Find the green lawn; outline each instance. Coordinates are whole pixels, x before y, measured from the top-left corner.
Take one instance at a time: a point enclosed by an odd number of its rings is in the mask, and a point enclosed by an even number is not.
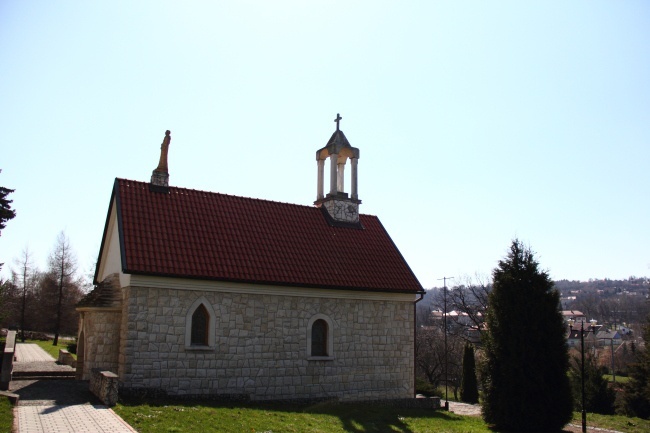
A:
[[[12,429],[13,417],[12,406],[8,398],[4,397],[0,397],[0,433],[11,433]]]
[[[613,430],[626,433],[645,433],[650,431],[650,420],[645,420],[638,418],[633,418],[617,415],[602,415],[587,413],[587,426],[592,427],[596,427],[609,430]],[[574,416],[572,424],[581,425],[581,416],[580,412],[574,412]]]
[[[621,376],[617,375],[616,378],[616,383],[620,383],[621,384],[629,382],[629,377],[625,376]],[[610,382],[613,382],[613,376],[610,374],[606,374],[602,376]]]
[[[140,432],[223,432],[278,433],[282,432],[299,433],[373,433],[378,432],[419,433],[485,433],[492,432],[479,417],[460,416],[447,412],[416,409],[398,409],[377,405],[324,403],[313,405],[266,404],[262,405],[177,402],[158,402],[151,401],[142,403],[134,402],[119,403],[113,410]],[[650,421],[619,416],[607,416],[588,414],[588,425],[628,433],[641,433],[650,431]],[[581,416],[576,411],[572,424],[581,425]]]
[[[324,403],[306,406],[282,404],[248,405],[225,405],[205,403],[200,404],[172,402],[166,404],[150,402],[142,404],[119,403],[114,409],[121,417],[140,432],[247,432],[255,433],[268,432],[279,433],[283,432],[304,433],[387,432],[420,433],[430,432],[451,433],[486,433],[491,432],[479,417],[464,417],[440,411],[408,409],[397,409],[377,405]]]

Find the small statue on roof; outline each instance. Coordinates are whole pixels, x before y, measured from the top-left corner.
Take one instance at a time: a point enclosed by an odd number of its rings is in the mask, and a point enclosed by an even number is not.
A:
[[[168,164],[167,159],[169,146],[171,141],[170,131],[166,130],[164,139],[161,145],[161,152],[159,164],[155,171],[163,172],[168,174]]]
[[[167,192],[167,188],[169,183],[169,177],[167,159],[169,146],[171,141],[170,131],[168,129],[165,133],[165,137],[161,145],[161,151],[159,164],[157,168],[153,170],[151,178],[151,187],[153,187],[155,191],[162,192]],[[164,187],[161,189],[157,187]]]

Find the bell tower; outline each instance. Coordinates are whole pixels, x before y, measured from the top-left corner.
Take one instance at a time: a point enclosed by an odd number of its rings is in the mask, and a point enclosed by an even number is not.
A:
[[[357,169],[359,156],[359,149],[352,147],[340,127],[341,116],[337,112],[336,123],[336,130],[328,141],[327,145],[316,152],[316,156],[318,172],[317,181],[317,198],[314,204],[325,211],[329,222],[333,225],[359,226],[359,206],[362,202],[358,197]],[[350,197],[345,191],[345,166],[349,159],[351,168],[350,173],[351,193]],[[329,191],[325,196],[324,191],[325,161],[329,160]]]

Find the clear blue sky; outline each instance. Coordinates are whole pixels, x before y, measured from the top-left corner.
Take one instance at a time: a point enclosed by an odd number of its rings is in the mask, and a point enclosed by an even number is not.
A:
[[[17,189],[11,196],[17,214],[0,236],[0,259],[3,277],[27,245],[42,269],[61,229],[67,233],[83,271],[88,273],[97,257],[114,177],[148,181],[157,163],[165,129],[172,130],[169,164],[171,185],[311,206],[316,194],[316,150],[325,145],[335,127],[333,118],[341,112],[341,127],[353,146],[360,148],[359,185],[362,213],[377,214],[425,288],[440,285],[439,277],[491,272],[515,236],[531,246],[553,279],[623,278],[650,275],[650,7],[648,1],[496,2],[474,1],[119,1],[0,1],[0,185]]]

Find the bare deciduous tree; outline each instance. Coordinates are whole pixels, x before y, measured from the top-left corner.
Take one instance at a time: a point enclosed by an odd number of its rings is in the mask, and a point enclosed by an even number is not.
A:
[[[28,247],[25,247],[21,254],[21,257],[15,261],[18,266],[18,271],[14,271],[15,277],[17,284],[21,291],[21,312],[20,319],[21,341],[25,342],[26,307],[27,305],[28,292],[33,290],[36,279],[37,273],[33,266],[32,255]]]
[[[71,248],[69,240],[62,230],[57,239],[54,249],[49,258],[49,273],[56,277],[58,293],[58,298],[56,310],[56,320],[54,330],[55,334],[53,344],[55,347],[58,343],[61,326],[62,313],[64,298],[64,292],[67,287],[74,284],[74,279],[77,269],[77,265],[76,258]]]
[[[591,319],[595,318],[598,312],[599,307],[601,300],[597,293],[580,293],[577,297],[573,304],[573,309],[576,309],[583,313],[587,319]]]
[[[491,284],[489,278],[477,274],[474,278],[466,276],[462,278],[463,283],[452,288],[448,294],[448,303],[459,315],[449,317],[456,322],[457,325],[476,328],[480,332],[485,319],[485,314],[488,304],[488,296],[491,289]]]
[[[446,307],[448,326],[448,331],[452,334],[457,335],[476,344],[476,333],[471,339],[469,330],[483,331],[483,325],[487,308],[488,296],[491,289],[490,278],[478,275],[474,277],[464,277],[460,279],[462,283],[447,290],[445,302],[445,294],[443,288],[431,290],[431,301],[429,307],[434,315],[442,317]],[[418,318],[420,324],[426,323],[424,319]],[[418,315],[426,312],[418,310]]]
[[[456,399],[458,398],[457,394],[460,386],[462,362],[462,353],[464,340],[453,334],[449,334],[447,340],[447,346],[445,349],[444,328],[439,321],[432,326],[422,327],[418,328],[416,332],[416,370],[419,377],[424,378],[435,387],[445,384],[453,389]]]
[[[436,327],[423,327],[417,329],[415,346],[416,356],[416,364],[419,375],[425,377],[429,383],[437,387],[440,383],[444,373],[445,352],[444,351],[444,338],[440,329]]]

